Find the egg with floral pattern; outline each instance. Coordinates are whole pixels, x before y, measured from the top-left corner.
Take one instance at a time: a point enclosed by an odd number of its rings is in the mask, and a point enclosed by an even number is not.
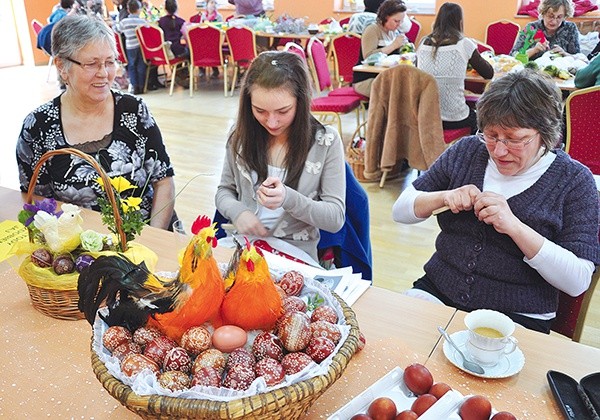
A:
[[[163,364],[163,368],[165,371],[174,370],[180,371],[188,373],[190,372],[192,365],[192,361],[189,355],[185,349],[181,347],[172,347],[166,354],[164,358]]]
[[[103,344],[106,349],[111,352],[121,344],[125,342],[132,341],[132,335],[130,331],[126,328],[121,326],[111,326],[104,332],[102,338]]]

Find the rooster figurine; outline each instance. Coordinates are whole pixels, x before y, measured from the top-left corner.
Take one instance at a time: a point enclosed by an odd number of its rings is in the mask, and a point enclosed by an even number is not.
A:
[[[184,332],[190,328],[211,321],[215,327],[221,324],[219,313],[224,294],[224,286],[222,277],[212,253],[212,248],[216,246],[215,227],[206,216],[201,216],[191,225],[194,235],[184,252],[179,273],[176,279],[169,281],[163,281],[148,271],[143,263],[136,265],[122,255],[100,257],[80,274],[78,287],[79,293],[79,309],[84,312],[88,321],[92,325],[99,306],[105,297],[109,311],[107,316],[102,317],[109,326],[120,325],[127,327],[132,331],[146,324],[157,327],[170,338],[179,341]]]
[[[270,275],[266,261],[256,248],[246,240],[246,246],[241,255],[238,268],[234,276],[233,284],[226,294],[221,307],[221,315],[224,323],[235,325],[246,330],[253,330],[257,329],[270,330],[274,327],[277,320],[283,313],[281,298]]]

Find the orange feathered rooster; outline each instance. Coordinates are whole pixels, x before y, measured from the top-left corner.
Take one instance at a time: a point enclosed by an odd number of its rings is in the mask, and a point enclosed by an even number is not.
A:
[[[179,274],[173,281],[165,282],[148,271],[144,263],[136,265],[122,255],[100,257],[80,274],[78,285],[80,310],[85,313],[87,319],[92,325],[99,306],[105,298],[109,310],[108,315],[102,317],[109,326],[120,325],[127,327],[132,331],[147,323],[158,328],[171,338],[178,341],[186,330],[193,326],[199,326],[209,320],[215,326],[221,325],[219,312],[224,295],[224,286],[222,277],[211,251],[216,245],[216,229],[207,216],[201,216],[191,225],[194,236],[184,251]]]
[[[269,330],[273,328],[277,320],[283,313],[281,298],[271,278],[267,264],[264,258],[254,246],[246,240],[246,246],[241,255],[238,268],[235,274],[233,284],[226,294],[221,307],[221,315],[224,324],[231,324],[247,330],[259,329],[264,330]]]

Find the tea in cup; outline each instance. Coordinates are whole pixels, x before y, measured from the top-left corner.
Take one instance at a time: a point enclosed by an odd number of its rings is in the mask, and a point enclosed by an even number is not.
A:
[[[512,353],[517,348],[517,341],[512,335],[515,328],[514,322],[507,316],[499,312],[486,309],[481,309],[467,314],[464,321],[469,331],[469,336],[466,346],[467,350],[475,361],[484,366],[493,366],[497,364],[502,356]]]

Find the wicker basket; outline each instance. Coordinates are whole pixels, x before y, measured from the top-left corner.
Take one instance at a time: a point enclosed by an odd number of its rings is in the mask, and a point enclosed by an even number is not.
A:
[[[24,271],[20,270],[21,275],[27,284],[33,307],[44,314],[54,318],[68,320],[78,320],[84,318],[84,314],[78,310],[78,306],[77,275],[73,275],[72,287],[65,289],[51,289],[37,285],[35,275],[29,274],[24,276]],[[29,184],[26,199],[27,203],[32,203],[34,190],[41,168],[47,159],[60,154],[69,154],[74,155],[90,163],[98,173],[106,186],[110,186],[110,180],[103,170],[92,157],[76,149],[70,148],[65,148],[48,152],[43,155],[33,170],[33,174]],[[116,199],[112,188],[105,188],[108,199],[112,206],[115,219],[115,225],[119,233],[120,238],[121,250],[125,252],[126,244],[126,236],[122,228],[122,220],[118,209]],[[29,237],[30,242],[34,242],[31,233]],[[27,260],[22,264],[28,264]]]
[[[289,420],[303,418],[312,403],[331,385],[340,377],[358,346],[358,325],[354,312],[338,295],[332,294],[339,302],[347,324],[351,327],[349,335],[333,358],[327,374],[308,379],[279,389],[253,396],[227,402],[198,399],[189,399],[155,395],[141,396],[134,393],[131,388],[112,376],[92,348],[91,352],[93,369],[97,377],[107,391],[123,405],[131,411],[146,419],[237,419],[241,418],[264,419],[282,419]]]
[[[354,139],[360,135],[361,130],[366,129],[367,120],[365,121],[357,127],[351,138],[351,142],[346,149],[346,159],[350,166],[353,172],[356,179],[360,182],[375,182],[364,177],[364,155],[365,151],[364,148],[352,147],[352,143]]]

